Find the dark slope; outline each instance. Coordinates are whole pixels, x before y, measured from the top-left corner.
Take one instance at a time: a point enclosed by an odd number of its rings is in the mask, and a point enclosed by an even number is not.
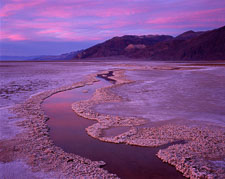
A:
[[[181,34],[176,37],[176,40],[187,40],[198,36],[204,33],[205,32],[199,31],[201,32],[195,32],[191,30],[186,32],[185,32]]]
[[[180,53],[178,54],[178,58],[180,58],[188,60],[225,60],[225,25],[224,27],[211,31],[206,32],[201,35],[187,41],[184,44],[180,50]]]
[[[208,60],[225,60],[225,27],[223,27],[218,29],[198,34],[195,34],[192,38],[184,39],[176,38],[171,41],[158,44],[151,48],[143,50],[144,55],[143,57],[149,58],[153,60]],[[142,56],[141,51],[140,50],[139,52],[139,56],[135,56],[138,57]]]
[[[94,46],[85,50],[77,55],[78,58],[84,58],[103,57],[113,56],[126,55],[127,53],[127,47],[132,44],[133,45],[134,45],[134,48],[145,48],[145,46],[151,46],[159,42],[170,40],[173,38],[172,36],[160,35],[161,36],[157,35],[139,36],[135,36],[128,35],[120,37],[115,37],[100,44]],[[139,46],[140,43],[143,46]],[[131,49],[132,47],[132,46],[130,47]]]

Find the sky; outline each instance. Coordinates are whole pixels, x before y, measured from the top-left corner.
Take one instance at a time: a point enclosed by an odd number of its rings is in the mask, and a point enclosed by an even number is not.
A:
[[[167,34],[175,36],[185,31],[190,30],[198,31],[214,29],[225,25],[225,0],[0,0],[0,55],[16,55],[20,56],[39,55],[55,55],[73,51],[87,48],[97,43],[102,42],[115,36],[130,35]]]

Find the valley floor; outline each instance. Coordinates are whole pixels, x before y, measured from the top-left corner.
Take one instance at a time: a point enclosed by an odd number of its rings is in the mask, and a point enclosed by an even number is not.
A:
[[[96,80],[97,74],[107,74],[109,70],[113,72],[112,80],[116,80],[116,84],[104,88],[98,89],[90,99],[76,102],[72,106],[74,112],[83,117],[96,120],[95,124],[86,128],[87,133],[91,136],[105,142],[122,143],[141,146],[154,147],[170,143],[182,142],[158,151],[157,156],[164,161],[174,166],[187,177],[196,178],[202,177],[221,178],[225,177],[225,93],[224,89],[225,83],[225,68],[224,64],[175,63],[134,61],[130,62],[106,62],[95,61],[91,62],[0,62],[1,85],[0,92],[0,171],[0,178],[68,178],[82,176],[94,178],[98,177],[113,178],[118,177],[101,168],[104,162],[89,160],[74,154],[68,154],[54,144],[50,137],[46,122],[48,118],[41,108],[41,103],[48,97],[58,92],[93,84]]]

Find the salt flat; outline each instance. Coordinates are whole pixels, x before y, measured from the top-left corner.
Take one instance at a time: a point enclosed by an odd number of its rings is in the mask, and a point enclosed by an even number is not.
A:
[[[225,71],[224,67],[205,67],[201,69],[173,70],[144,70],[130,71],[126,72],[127,78],[135,81],[135,83],[128,84],[112,89],[113,92],[123,97],[124,101],[117,103],[113,103],[101,104],[96,107],[96,110],[101,113],[110,114],[116,114],[122,116],[133,116],[142,117],[152,122],[167,120],[179,119],[186,123],[191,120],[209,122],[214,125],[225,126],[225,92],[224,88],[225,84]]]
[[[196,64],[192,65],[185,63],[149,62],[142,61],[124,62],[107,62],[94,61],[90,62],[0,62],[0,85],[1,83],[0,94],[1,99],[0,104],[0,139],[1,145],[0,152],[1,156],[0,161],[1,166],[0,172],[3,177],[12,176],[17,176],[16,172],[9,173],[11,167],[17,168],[20,164],[25,177],[33,175],[43,178],[43,174],[48,178],[52,177],[57,178],[67,175],[72,176],[72,169],[66,169],[67,165],[63,166],[63,171],[57,170],[49,164],[45,164],[49,171],[44,171],[40,162],[40,167],[34,169],[40,173],[32,173],[33,165],[29,161],[36,160],[34,156],[36,149],[42,157],[46,157],[39,148],[38,141],[39,143],[41,138],[36,141],[35,136],[41,132],[41,137],[52,147],[51,141],[45,139],[48,134],[45,128],[45,118],[38,107],[43,100],[50,95],[57,92],[70,89],[71,84],[77,84],[77,86],[87,85],[93,83],[94,75],[91,80],[84,83],[87,76],[99,73],[103,71],[114,71],[117,78],[117,84],[105,90],[106,96],[100,89],[98,98],[90,99],[90,103],[79,103],[84,109],[86,104],[88,109],[93,110],[93,116],[99,116],[104,123],[104,117],[112,116],[116,117],[117,123],[113,120],[103,127],[99,125],[105,133],[110,130],[116,127],[134,127],[127,133],[121,130],[122,133],[112,138],[95,134],[95,128],[92,128],[93,131],[87,130],[90,136],[105,141],[120,143],[121,142],[133,145],[148,146],[157,146],[179,140],[184,140],[189,142],[186,144],[174,145],[164,150],[158,152],[158,157],[174,166],[188,177],[208,176],[212,174],[214,176],[223,176],[225,172],[221,169],[224,162],[225,151],[224,138],[225,115],[224,111],[225,105],[225,94],[224,90],[225,82],[225,74],[224,65],[202,65]],[[83,174],[90,177],[99,176],[115,176],[109,174],[103,170],[98,168],[100,164],[98,164],[88,161],[87,172]],[[21,156],[17,154],[22,148],[17,149],[18,140],[22,145],[25,140],[26,136],[32,134],[30,139],[36,146],[35,150]],[[110,95],[119,96],[120,100],[110,103]],[[94,117],[84,111],[80,111],[80,116]],[[184,158],[191,157],[188,167],[183,165],[185,162]],[[76,176],[82,176],[82,170],[87,171],[83,165]],[[198,171],[194,173],[191,167],[195,165],[198,166]],[[74,157],[58,149],[63,156]],[[20,117],[17,113],[10,110],[14,108],[19,110]],[[210,168],[211,169],[203,172],[202,166]],[[116,75],[117,72],[124,72],[124,75]],[[203,153],[195,153],[196,149],[200,150]],[[27,146],[32,148],[29,143],[24,142]],[[131,82],[124,82],[123,78],[125,79]],[[26,108],[31,104],[31,109]],[[207,137],[209,137],[211,142],[208,142]],[[186,151],[185,157],[182,151]],[[173,157],[174,153],[179,155]],[[104,97],[109,97],[106,101]],[[100,100],[98,104],[95,100]],[[205,146],[204,151],[201,147]],[[78,159],[82,161],[86,159]]]

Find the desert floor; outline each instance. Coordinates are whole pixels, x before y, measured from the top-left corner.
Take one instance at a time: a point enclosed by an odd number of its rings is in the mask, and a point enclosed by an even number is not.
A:
[[[188,63],[135,61],[129,62],[110,61],[110,62],[91,61],[89,62],[0,62],[0,69],[0,99],[0,178],[72,178],[84,176],[90,178],[118,178],[117,173],[111,173],[101,167],[105,165],[104,158],[100,161],[93,161],[88,158],[71,153],[67,153],[61,148],[56,146],[49,133],[49,127],[47,123],[49,119],[42,107],[42,103],[53,95],[69,90],[78,88],[85,94],[93,87],[93,94],[86,99],[81,98],[73,103],[71,108],[75,114],[86,119],[95,120],[93,124],[83,129],[89,136],[103,142],[150,147],[168,146],[157,151],[157,157],[173,166],[186,177],[195,178],[221,178],[225,177],[225,67],[224,63]],[[96,86],[99,80],[98,74],[107,75],[110,70],[113,76],[107,77],[115,82],[104,86]]]

